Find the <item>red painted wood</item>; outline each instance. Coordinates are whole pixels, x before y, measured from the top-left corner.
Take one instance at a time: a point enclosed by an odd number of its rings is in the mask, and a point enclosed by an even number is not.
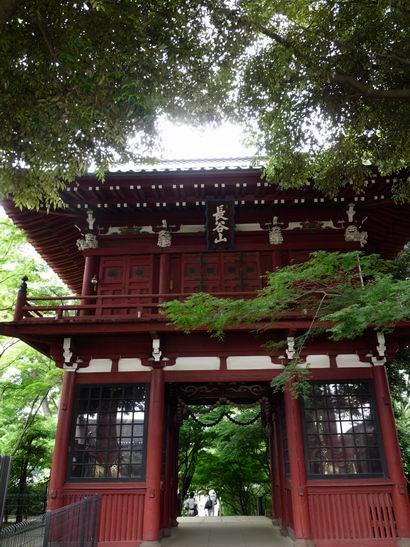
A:
[[[293,530],[295,538],[311,538],[309,510],[306,488],[306,476],[302,435],[300,401],[292,397],[288,388],[284,394],[286,423],[288,444],[290,475],[293,524]]]
[[[159,291],[157,291],[161,294],[169,294],[170,290],[170,256],[167,254],[160,254],[159,271]],[[166,299],[160,299],[159,302],[162,302]]]
[[[320,489],[309,490],[308,499],[313,539],[333,539],[342,540],[363,539],[367,540],[380,539],[389,539],[397,537],[396,521],[393,510],[393,505],[390,486],[387,490],[376,486],[370,489],[359,485],[349,491],[340,491],[337,487],[327,492]]]
[[[48,510],[53,510],[63,506],[63,490],[68,461],[68,449],[71,431],[71,427],[74,401],[74,388],[76,376],[74,372],[65,372],[64,375],[58,416],[56,437],[48,494]]]
[[[143,514],[145,489],[140,489],[128,488],[124,490],[120,488],[114,489],[101,489],[94,485],[85,489],[83,484],[83,489],[72,490],[66,487],[66,494],[64,498],[64,506],[78,501],[88,495],[98,493],[102,493],[102,499],[99,522],[98,544],[107,542],[110,546],[112,542],[136,542],[142,540]]]
[[[407,483],[402,469],[400,449],[399,448],[394,418],[391,405],[391,400],[386,371],[384,366],[375,366],[373,370],[376,401],[383,441],[386,461],[389,477],[393,483],[393,487],[391,493],[399,537],[410,538],[410,507],[407,494]]]
[[[178,475],[179,453],[179,427],[175,424],[173,429],[172,440],[172,447],[171,478],[171,503],[170,512],[171,522],[171,526],[177,526],[177,518],[180,513],[179,501],[178,496]]]
[[[161,517],[160,512],[161,506],[161,493],[160,489],[161,481],[161,468],[163,433],[164,403],[164,374],[162,368],[152,369],[151,376],[151,382],[149,400],[149,414],[146,465],[146,482],[147,490],[144,509],[143,540],[154,541],[159,540],[160,536]]]
[[[154,263],[152,255],[143,255],[139,256],[123,256],[117,258],[101,257],[98,290],[98,296],[105,297],[97,299],[97,313],[104,315],[126,315],[133,312],[137,317],[141,316],[142,312],[141,304],[151,305],[152,300],[140,296],[146,294],[152,294],[154,289]],[[152,313],[148,307],[147,313]],[[132,298],[135,294],[138,298]],[[111,296],[115,296],[115,298],[108,298]],[[126,308],[130,305],[134,307]]]
[[[283,397],[276,397],[274,402],[276,418],[275,422],[277,431],[276,444],[278,467],[278,476],[279,498],[281,528],[284,533],[289,525],[289,518],[288,505],[286,497],[286,480],[285,473],[284,450],[284,440],[281,416],[281,405],[283,405]]]
[[[162,515],[162,528],[167,535],[171,527],[171,509],[172,483],[173,461],[173,426],[175,418],[175,409],[174,405],[169,405],[166,428],[166,452],[164,486],[164,497]]]
[[[81,305],[93,304],[96,302],[94,294],[95,288],[91,282],[93,278],[97,273],[98,264],[99,258],[96,256],[85,256],[85,266],[84,270],[82,287],[81,296],[86,298],[81,298]],[[79,316],[85,316],[95,313],[91,310],[83,309],[79,311]],[[98,281],[96,276],[95,279]]]

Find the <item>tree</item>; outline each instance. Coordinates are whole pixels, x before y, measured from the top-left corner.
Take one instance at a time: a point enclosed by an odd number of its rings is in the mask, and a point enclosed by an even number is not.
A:
[[[223,337],[225,328],[240,325],[254,325],[259,323],[266,330],[288,311],[299,311],[302,316],[312,318],[312,326],[317,331],[317,323],[327,323],[325,329],[332,339],[337,340],[361,336],[367,328],[384,329],[393,327],[398,321],[410,319],[410,277],[401,278],[403,263],[410,263],[410,251],[405,251],[395,260],[385,260],[376,255],[365,255],[361,252],[350,252],[346,253],[318,251],[311,254],[311,258],[302,263],[290,265],[266,274],[266,285],[253,300],[216,298],[206,293],[197,293],[183,301],[171,301],[163,304],[162,308],[169,319],[187,333],[196,328],[205,326],[214,336]]]
[[[300,353],[309,337],[325,333],[333,340],[352,339],[362,335],[369,328],[384,331],[392,329],[397,322],[410,319],[410,250],[405,250],[394,260],[384,260],[376,255],[365,255],[359,252],[339,253],[316,252],[311,254],[311,258],[303,263],[290,265],[276,271],[267,273],[265,286],[255,298],[247,300],[218,298],[204,293],[198,293],[183,301],[171,301],[162,305],[165,315],[187,333],[198,327],[206,327],[212,335],[222,338],[226,329],[242,324],[265,331],[289,312],[298,312],[302,318],[310,318],[310,328],[296,339],[296,358],[272,383],[282,389],[290,380],[299,380],[295,385],[296,390],[305,388],[306,372],[297,367]],[[267,351],[274,351],[278,346],[273,342],[267,345]]]
[[[401,450],[404,472],[409,482],[410,480],[410,348],[406,347],[398,353],[397,357],[394,363],[387,367],[387,371],[391,393],[396,422],[398,438]]]
[[[38,483],[47,483],[53,449],[56,423],[57,404],[62,376],[61,370],[57,369],[53,361],[18,340],[0,337],[0,452],[13,456],[9,490],[14,493],[24,494]],[[0,223],[0,307],[2,320],[11,319],[13,311],[19,278],[23,275],[29,276],[33,293],[45,292],[53,296],[64,294],[65,288],[62,284],[30,247],[21,231],[16,228],[9,220],[3,219]],[[20,520],[23,515],[22,499],[20,495],[16,516]]]
[[[19,205],[55,204],[59,202],[59,192],[66,182],[87,171],[94,162],[102,174],[110,163],[126,160],[131,155],[129,137],[138,138],[134,158],[142,157],[155,132],[155,120],[163,113],[179,116],[195,112],[198,121],[217,117],[219,106],[227,101],[221,94],[231,77],[230,68],[236,63],[235,56],[241,36],[230,43],[239,25],[233,21],[228,22],[222,11],[209,2],[176,0],[164,2],[92,0],[87,2],[5,0],[0,11],[0,54],[2,61],[0,68],[0,99],[2,123],[0,133],[0,180],[2,195],[12,194]],[[211,111],[206,105],[199,107],[203,102],[216,106]]]
[[[269,504],[270,488],[270,471],[266,437],[260,419],[251,424],[239,426],[225,419],[212,428],[212,439],[199,453],[191,485],[194,490],[206,492],[211,488],[215,489],[219,498],[223,500],[223,514],[244,515],[255,514],[258,497],[265,498],[265,503]],[[258,414],[258,409],[236,409],[236,418],[239,422],[246,423],[253,420]],[[221,414],[218,408],[213,415]]]
[[[179,486],[178,490],[179,500],[179,509],[181,509],[191,487],[192,480],[195,472],[199,456],[205,449],[211,445],[214,437],[212,431],[202,428],[197,424],[191,420],[186,420],[181,426],[179,434],[179,448],[178,471],[178,478]]]
[[[262,152],[268,154],[267,178],[284,186],[300,187],[312,181],[317,188],[331,194],[352,182],[357,190],[363,189],[366,177],[374,167],[384,174],[402,171],[403,176],[392,184],[396,200],[410,200],[410,187],[407,170],[410,162],[410,96],[409,81],[410,59],[410,9],[406,0],[361,0],[353,3],[345,0],[196,0],[155,3],[138,0],[91,0],[79,3],[38,0],[3,0],[0,12],[0,82],[0,101],[2,124],[0,132],[0,183],[2,196],[12,194],[19,205],[57,204],[63,185],[96,164],[100,177],[111,163],[149,155],[147,148],[155,134],[155,122],[160,114],[197,123],[229,117],[250,122]],[[137,144],[130,146],[132,135],[137,136]]]

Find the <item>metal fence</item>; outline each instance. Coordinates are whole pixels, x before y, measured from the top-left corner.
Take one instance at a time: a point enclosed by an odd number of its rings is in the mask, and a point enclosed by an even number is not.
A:
[[[3,512],[4,512],[8,480],[10,471],[11,463],[11,458],[8,456],[4,456],[0,455],[0,526],[3,519]]]
[[[37,518],[9,526],[0,530],[0,547],[95,547],[97,542],[99,511],[102,496],[92,496],[57,510],[49,512]]]
[[[42,491],[33,492],[17,493],[8,491],[4,509],[3,520],[3,525],[18,523],[25,520],[28,520],[46,513],[47,501],[47,491],[41,492]]]

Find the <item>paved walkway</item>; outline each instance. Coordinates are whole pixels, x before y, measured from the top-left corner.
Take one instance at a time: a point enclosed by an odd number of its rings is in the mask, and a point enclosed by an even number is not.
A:
[[[270,519],[262,517],[181,517],[177,528],[173,530],[172,537],[162,539],[161,546],[168,547],[290,547],[294,545],[291,540],[280,535],[278,528],[273,526]]]

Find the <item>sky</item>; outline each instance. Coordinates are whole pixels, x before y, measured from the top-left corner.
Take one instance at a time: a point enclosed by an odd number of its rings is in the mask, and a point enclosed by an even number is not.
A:
[[[252,156],[256,152],[254,148],[245,146],[244,142],[245,136],[241,127],[230,123],[226,123],[218,127],[214,128],[193,127],[186,125],[177,125],[167,120],[161,120],[159,124],[163,150],[163,157],[169,159],[196,159],[241,157]]]

